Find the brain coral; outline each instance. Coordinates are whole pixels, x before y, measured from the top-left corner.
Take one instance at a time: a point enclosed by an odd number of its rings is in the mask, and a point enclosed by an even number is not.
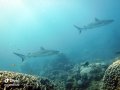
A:
[[[120,90],[120,60],[117,60],[117,61],[110,65],[107,69],[104,75],[101,87],[101,90]]]
[[[25,74],[21,73],[18,73],[6,71],[0,71],[0,90],[54,90],[54,86],[48,79],[44,79],[39,77]]]

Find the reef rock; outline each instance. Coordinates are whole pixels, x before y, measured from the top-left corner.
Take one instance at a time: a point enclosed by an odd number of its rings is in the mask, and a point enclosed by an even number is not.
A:
[[[0,71],[0,90],[55,90],[54,88],[54,84],[52,84],[52,82],[47,79],[42,78],[35,76],[25,74],[13,72],[7,71]]]
[[[107,64],[103,63],[94,63],[84,62],[86,63],[76,64],[72,70],[71,74],[68,75],[70,75],[67,81],[66,86],[66,90],[73,90],[71,89],[75,90],[73,89],[78,90],[85,90],[90,87],[91,89],[89,90],[99,90],[99,89],[98,85],[99,86],[98,82],[100,82],[102,78],[107,67]],[[93,86],[93,81],[96,82],[97,82],[97,84]],[[93,87],[90,86],[92,85]],[[93,89],[94,88],[96,89]]]
[[[101,90],[120,90],[120,60],[117,60],[117,61],[110,65],[105,72],[104,76],[102,81]]]

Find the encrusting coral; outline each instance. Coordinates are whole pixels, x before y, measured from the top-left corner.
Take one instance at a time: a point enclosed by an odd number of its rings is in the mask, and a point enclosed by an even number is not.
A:
[[[51,83],[53,82],[51,82],[47,79],[42,78],[35,76],[25,74],[13,72],[7,71],[0,71],[0,90],[54,90],[54,84]]]
[[[117,61],[110,65],[105,72],[102,83],[101,88],[101,90],[120,90],[120,60],[117,60]]]

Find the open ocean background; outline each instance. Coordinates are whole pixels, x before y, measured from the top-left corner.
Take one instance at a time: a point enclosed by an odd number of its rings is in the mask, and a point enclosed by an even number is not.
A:
[[[115,54],[115,53],[120,51],[120,1],[118,0],[0,0],[0,70],[8,70],[13,71],[24,72],[31,71],[31,69],[37,72],[38,71],[42,71],[45,66],[49,63],[53,61],[58,57],[56,56],[50,56],[34,58],[27,59],[23,63],[20,58],[13,54],[13,52],[17,52],[22,54],[26,54],[31,52],[35,52],[40,50],[40,47],[43,47],[47,49],[57,50],[65,54],[67,58],[68,58],[73,62],[77,62],[77,63],[85,61],[101,61],[108,62],[115,58],[119,56]],[[75,24],[81,27],[88,24],[92,22],[94,22],[95,18],[97,18],[101,20],[108,19],[108,20],[113,18],[114,22],[108,25],[101,27],[84,31],[83,31],[80,35],[78,30],[72,26]]]

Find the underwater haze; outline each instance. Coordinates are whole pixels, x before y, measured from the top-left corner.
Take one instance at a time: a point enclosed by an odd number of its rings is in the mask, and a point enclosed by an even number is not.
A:
[[[67,60],[69,59],[70,61],[75,62],[91,61],[100,60],[108,62],[118,56],[119,56],[120,52],[120,1],[118,0],[9,0],[0,0],[0,70],[8,70],[13,71],[24,72],[26,73],[30,68],[34,68],[35,71],[39,71],[43,69],[49,62],[49,64],[57,58],[58,60],[63,60],[61,59]],[[22,59],[13,53],[14,52],[19,53],[23,55],[31,54],[32,52],[36,52],[42,49],[40,48],[44,46],[44,49],[51,50],[59,51],[59,52],[64,54],[62,58],[58,59],[58,55],[29,58],[25,59],[22,63]],[[80,34],[79,31],[73,25],[77,25],[82,28],[83,27],[95,21],[95,17],[99,20],[114,20],[114,22],[110,23],[110,24],[95,28],[91,29],[83,30]],[[30,70],[31,73],[34,72]],[[63,62],[66,63],[66,61]]]

